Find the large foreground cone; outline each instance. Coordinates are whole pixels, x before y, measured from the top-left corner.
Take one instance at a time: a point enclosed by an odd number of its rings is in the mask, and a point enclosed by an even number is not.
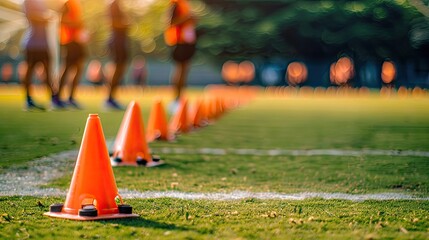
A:
[[[83,138],[78,156],[69,190],[66,199],[65,204],[55,204],[50,206],[50,212],[43,214],[48,216],[62,218],[77,220],[90,220],[120,218],[138,217],[137,213],[133,215],[131,206],[122,204],[122,199],[118,192],[109,158],[108,152],[100,120],[97,114],[90,114],[87,120]],[[117,200],[121,202],[120,206],[116,202]]]
[[[139,105],[133,100],[128,106],[123,119],[115,141],[113,147],[113,152],[111,160],[113,166],[124,165],[130,165],[134,166],[143,165],[149,167],[151,167],[163,164],[159,157],[151,156],[144,131],[144,126]]]
[[[175,134],[182,133],[186,133],[190,131],[190,124],[188,120],[188,115],[187,100],[185,99],[181,99],[179,103],[179,106],[177,111],[173,117],[170,123],[169,127],[171,132]]]
[[[161,100],[157,99],[154,103],[153,107],[152,107],[148,122],[147,133],[146,131],[148,141],[161,140],[165,140],[169,141],[174,139],[174,135],[173,134],[169,134],[168,127],[167,117]]]

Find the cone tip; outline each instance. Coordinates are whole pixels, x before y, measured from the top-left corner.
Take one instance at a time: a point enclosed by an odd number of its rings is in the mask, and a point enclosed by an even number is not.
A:
[[[128,107],[131,108],[139,107],[139,105],[137,101],[134,100],[130,102]]]
[[[89,118],[98,118],[98,114],[89,114]]]

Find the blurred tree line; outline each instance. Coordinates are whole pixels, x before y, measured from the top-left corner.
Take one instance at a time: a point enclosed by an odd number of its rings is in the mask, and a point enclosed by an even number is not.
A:
[[[222,62],[229,59],[249,59],[257,57],[275,57],[319,59],[334,58],[343,53],[347,53],[359,61],[372,58],[425,59],[429,54],[429,21],[424,11],[429,12],[426,0],[361,0],[357,1],[341,0],[314,0],[308,1],[294,0],[189,0],[199,20],[198,29],[199,40],[198,45],[198,59],[217,62]],[[123,0],[125,10],[133,23],[129,32],[131,53],[135,55],[142,54],[164,60],[168,59],[169,49],[164,45],[162,33],[166,26],[169,0]],[[92,57],[107,57],[107,40],[110,32],[106,0],[82,1],[86,25],[91,33],[89,48]],[[61,8],[58,0],[48,0],[51,8],[57,11]],[[8,44],[16,44],[19,37],[11,38]],[[21,8],[9,4],[9,8]],[[410,4],[417,2],[421,5]]]
[[[198,48],[206,55],[228,58],[250,58],[258,56],[267,57],[278,56],[292,58],[334,58],[343,53],[347,53],[357,59],[386,58],[406,59],[411,58],[427,58],[429,51],[429,20],[413,6],[404,0],[369,0],[351,1],[347,0],[319,1],[282,0],[272,1],[233,0],[204,0],[211,10],[208,15],[201,19],[200,26],[201,35]]]
[[[341,0],[330,1],[270,0],[190,0],[194,11],[199,19],[198,30],[199,39],[198,44],[200,59],[222,62],[229,59],[249,59],[257,57],[275,57],[323,59],[334,58],[343,53],[351,55],[357,60],[376,58],[392,58],[396,59],[425,58],[429,53],[429,19],[406,0],[361,0],[357,1]],[[168,0],[154,1],[130,0],[124,1],[127,12],[134,23],[130,30],[132,53],[140,53],[167,60],[169,49],[164,45],[162,33],[168,22]],[[96,55],[103,56],[106,50],[105,43],[108,37],[109,27],[105,8],[102,7],[106,0],[83,1],[88,28],[93,30],[93,37],[90,48]]]

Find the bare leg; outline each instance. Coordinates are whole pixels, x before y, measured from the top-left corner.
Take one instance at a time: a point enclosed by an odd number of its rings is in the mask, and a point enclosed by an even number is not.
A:
[[[113,75],[112,80],[110,84],[109,97],[109,99],[112,99],[114,96],[118,86],[119,86],[121,79],[126,69],[126,64],[124,63],[118,63],[117,65],[116,63],[115,71]]]
[[[27,70],[25,76],[23,80],[23,85],[25,90],[26,96],[28,99],[31,95],[31,80],[35,65],[35,63],[28,63],[27,66]]]
[[[69,99],[74,99],[74,97],[75,91],[80,81],[83,70],[83,60],[79,60],[76,64],[76,72],[72,82],[72,86],[71,87]]]
[[[58,91],[58,96],[61,96],[61,94],[65,85],[67,79],[68,73],[71,67],[72,66],[66,63],[66,65],[63,69],[60,79],[60,81]]]
[[[183,90],[184,86],[185,87],[188,74],[190,65],[188,60],[184,62],[178,62],[176,63],[175,72],[173,76],[173,82],[175,89],[175,93],[176,99],[179,99],[181,97]]]
[[[23,83],[25,89],[26,95],[26,106],[27,110],[35,109],[44,111],[45,109],[44,107],[35,103],[31,97],[31,83],[32,77],[36,63],[32,62],[33,63],[28,63],[27,70],[27,71],[24,78]]]
[[[118,110],[124,110],[125,108],[114,99],[115,94],[118,87],[121,81],[123,75],[126,69],[126,64],[125,62],[123,63],[117,63],[115,67],[115,71],[112,77],[111,81],[109,85],[109,94],[108,98],[105,103],[105,106],[108,108]]]
[[[51,66],[49,61],[43,61],[43,65],[45,70],[46,78],[46,83],[47,87],[50,91],[52,96],[56,95],[53,87],[52,80],[51,70]]]

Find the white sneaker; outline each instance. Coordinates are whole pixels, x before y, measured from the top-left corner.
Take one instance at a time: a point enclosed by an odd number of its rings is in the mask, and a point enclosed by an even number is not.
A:
[[[169,104],[168,108],[168,112],[173,115],[177,112],[179,107],[180,102],[179,100],[175,100]]]

